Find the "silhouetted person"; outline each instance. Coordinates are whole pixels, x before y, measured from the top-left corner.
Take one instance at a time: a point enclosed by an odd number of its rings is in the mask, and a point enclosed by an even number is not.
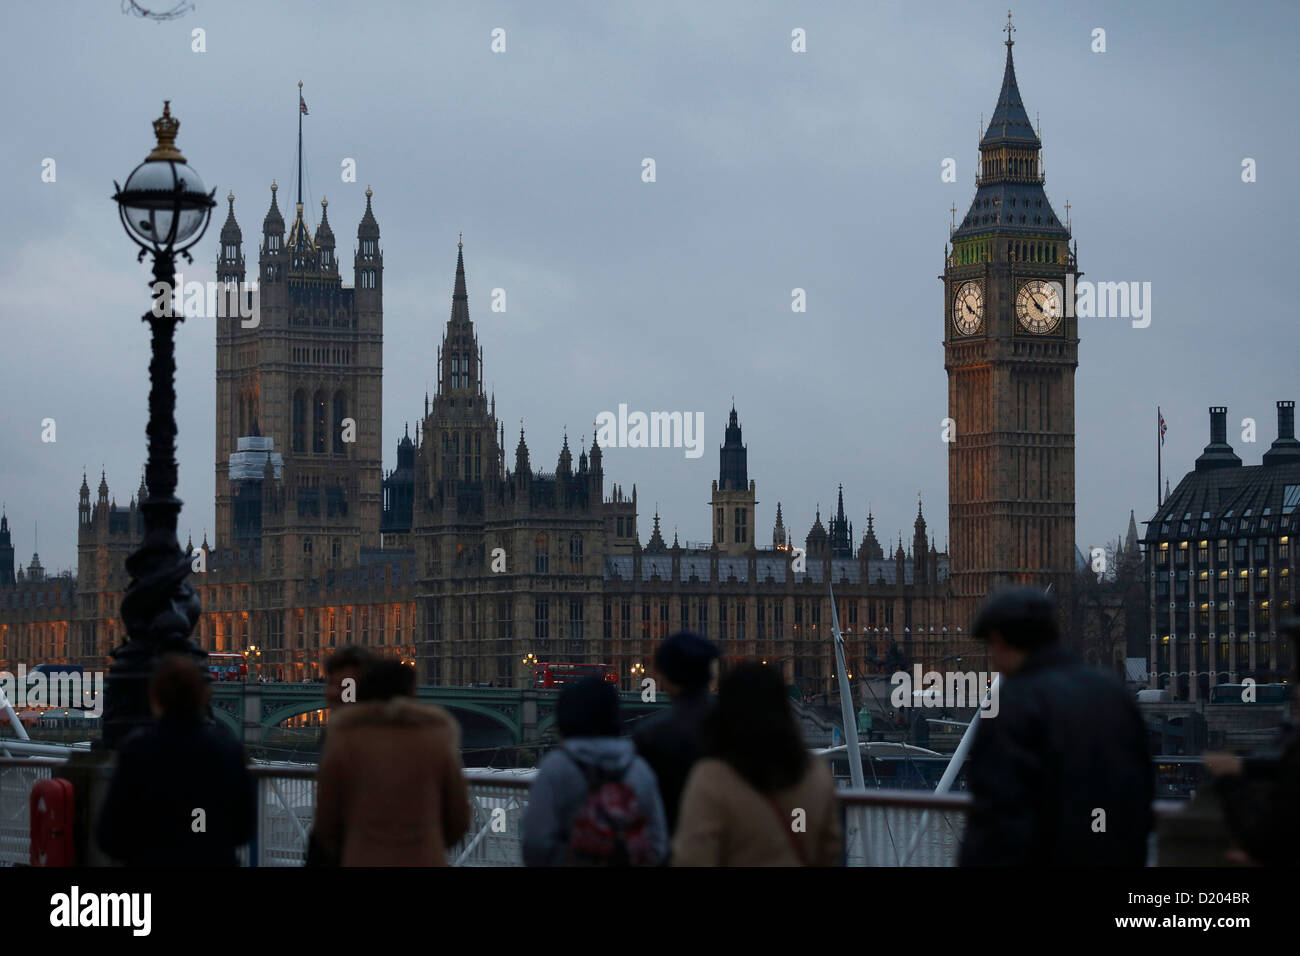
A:
[[[415,670],[393,659],[370,663],[360,678],[357,702],[337,709],[331,717],[330,731],[318,773],[318,802],[314,831],[324,851],[338,858],[342,866],[445,866],[447,849],[464,835],[470,820],[469,795],[460,760],[460,727],[446,710],[415,701]]]
[[[1300,866],[1300,728],[1294,723],[1294,714],[1284,732],[1277,755],[1243,758],[1221,753],[1205,754],[1205,764],[1217,776],[1216,788],[1222,798],[1227,828],[1240,848],[1241,861],[1265,865]],[[1293,657],[1297,665],[1292,702],[1293,709],[1300,710],[1300,619],[1292,618],[1281,626],[1282,633],[1291,640]]]
[[[738,665],[721,680],[717,705],[705,724],[705,755],[693,767],[685,784],[673,847],[673,866],[827,866],[842,862],[842,832],[830,765],[809,753],[780,674],[775,669],[752,662]]]
[[[348,645],[337,650],[325,660],[323,670],[326,709],[330,715],[337,713],[340,707],[357,702],[360,679],[366,667],[372,660],[370,653],[362,647]],[[305,866],[338,866],[338,860],[327,853],[317,838],[314,828],[308,833]],[[328,721],[318,735],[318,752],[323,755],[328,727]]]
[[[96,837],[105,854],[130,866],[237,866],[236,849],[251,840],[255,827],[256,786],[247,768],[241,743],[209,719],[210,677],[191,657],[175,654],[159,659],[150,684],[150,702],[156,725],[133,732],[120,746],[117,763],[97,824]]]
[[[708,689],[712,678],[712,663],[720,655],[715,644],[693,633],[682,631],[665,640],[656,651],[654,665],[659,687],[670,697],[670,710],[643,721],[634,734],[637,751],[649,763],[658,781],[670,834],[675,831],[679,804],[687,776],[700,754],[701,726],[714,705]]]
[[[622,729],[617,690],[599,677],[589,677],[565,687],[556,702],[556,723],[563,742],[547,754],[532,785],[522,819],[522,853],[526,866],[658,866],[667,859],[668,835],[658,785],[651,767],[636,752],[631,739],[620,736]]]
[[[1055,605],[1045,594],[1029,588],[1013,588],[994,594],[979,612],[972,631],[977,639],[988,642],[991,665],[999,674],[996,716],[979,716],[967,770],[971,803],[961,856],[961,865],[1067,865],[1143,866],[1147,852],[1147,838],[1153,824],[1154,778],[1141,713],[1121,683],[1108,673],[1083,665],[1060,647]]]

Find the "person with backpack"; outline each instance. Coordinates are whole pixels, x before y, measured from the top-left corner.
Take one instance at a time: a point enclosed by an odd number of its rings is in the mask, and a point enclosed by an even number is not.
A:
[[[658,866],[667,858],[668,840],[665,816],[657,780],[648,763],[636,753],[632,740],[621,736],[620,711],[616,689],[598,677],[589,677],[563,689],[556,704],[556,723],[563,742],[547,754],[531,787],[522,822],[522,850],[525,866]]]
[[[687,780],[673,842],[673,866],[832,866],[843,862],[842,830],[830,765],[809,753],[779,671],[755,662],[738,664],[720,682],[717,705],[704,726],[704,757],[695,764]]]

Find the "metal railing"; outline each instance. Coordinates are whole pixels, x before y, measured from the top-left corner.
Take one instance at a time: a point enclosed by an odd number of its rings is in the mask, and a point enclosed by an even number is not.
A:
[[[38,781],[50,778],[52,770],[64,761],[48,757],[17,757],[0,759],[0,866],[28,865],[30,850],[30,793]]]
[[[956,866],[971,798],[968,793],[937,793],[926,791],[843,791],[836,793],[843,815],[846,865],[878,867],[905,866]]]
[[[967,793],[940,794],[928,791],[837,791],[844,830],[845,859],[847,866],[889,867],[902,866],[956,866],[971,798]],[[290,867],[303,866],[316,805],[317,788],[315,768],[256,765],[250,768],[257,785],[257,826],[255,839],[238,852],[244,866]],[[449,866],[522,866],[521,823],[533,775],[517,775],[471,768],[467,770],[472,817],[466,835],[446,852]],[[47,778],[64,761],[47,757],[0,758],[0,865],[27,865],[29,856],[29,798],[36,781]],[[1158,819],[1177,812],[1183,804],[1158,801],[1154,806]],[[1148,863],[1156,862],[1156,834],[1153,830]]]

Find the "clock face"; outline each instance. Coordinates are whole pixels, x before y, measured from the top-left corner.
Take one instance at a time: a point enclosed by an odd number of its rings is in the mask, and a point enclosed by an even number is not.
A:
[[[984,308],[982,286],[980,282],[972,280],[964,282],[958,287],[953,304],[953,324],[958,333],[964,335],[972,335],[981,328]]]
[[[1041,280],[1029,280],[1022,285],[1016,297],[1016,311],[1019,322],[1024,329],[1034,334],[1045,334],[1054,330],[1059,324],[1063,314],[1062,297],[1057,284]]]

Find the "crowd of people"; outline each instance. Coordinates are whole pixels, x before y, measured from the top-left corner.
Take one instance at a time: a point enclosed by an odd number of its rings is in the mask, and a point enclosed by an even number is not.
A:
[[[780,671],[755,662],[737,663],[717,678],[718,647],[699,635],[681,631],[660,644],[655,655],[655,679],[671,706],[627,732],[615,688],[595,676],[564,687],[555,704],[559,740],[541,759],[518,827],[526,866],[833,866],[845,861],[841,812],[829,764],[810,753]],[[971,800],[960,856],[961,865],[1143,865],[1152,828],[1153,770],[1144,722],[1129,692],[1112,676],[1083,664],[1062,648],[1052,601],[1035,590],[1011,589],[990,597],[973,625],[999,675],[997,715],[980,717],[966,769]],[[324,672],[330,720],[321,736],[317,805],[307,851],[308,866],[439,866],[471,825],[470,796],[461,757],[459,724],[447,710],[417,701],[414,669],[394,660],[373,659],[360,648],[346,648],[329,658]],[[237,848],[254,835],[256,791],[240,744],[208,719],[211,692],[206,674],[190,657],[163,657],[150,686],[156,723],[125,741],[95,830],[99,847],[127,865],[235,865]],[[1294,861],[1300,840],[1293,807],[1300,796],[1300,737],[1291,729],[1274,759],[1207,756],[1234,840],[1231,862],[1278,863]],[[1300,627],[1291,624],[1288,635],[1300,642]]]

